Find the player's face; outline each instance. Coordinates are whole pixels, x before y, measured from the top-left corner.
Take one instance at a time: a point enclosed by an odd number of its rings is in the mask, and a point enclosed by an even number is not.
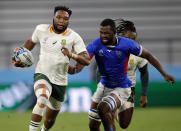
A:
[[[128,31],[125,32],[121,34],[120,35],[120,36],[134,40],[136,40],[136,32]]]
[[[104,45],[111,45],[113,42],[114,36],[115,38],[115,33],[112,29],[111,26],[107,25],[109,26],[101,26],[100,29],[100,36],[101,40]]]
[[[69,16],[68,12],[62,10],[58,10],[55,14],[53,20],[53,26],[56,33],[60,33],[64,32],[67,27],[68,27],[69,21]]]

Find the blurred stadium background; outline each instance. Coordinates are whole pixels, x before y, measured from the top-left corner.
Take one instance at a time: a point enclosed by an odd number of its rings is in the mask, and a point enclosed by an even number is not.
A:
[[[30,0],[0,0],[0,122],[3,126],[0,130],[9,131],[9,130],[5,123],[15,120],[22,116],[20,123],[24,122],[24,119],[27,119],[26,125],[14,127],[15,128],[23,130],[27,129],[28,123],[30,116],[30,112],[25,112],[31,108],[36,100],[33,93],[33,76],[35,65],[38,60],[39,50],[39,45],[32,51],[36,62],[31,68],[23,69],[14,68],[11,64],[11,58],[14,48],[21,45],[24,41],[30,37],[36,25],[46,23],[52,23],[52,21],[54,6],[59,5],[65,5],[70,7],[73,12],[70,22],[70,27],[80,34],[84,40],[86,44],[99,36],[99,23],[105,18],[124,18],[135,22],[138,34],[138,38],[142,45],[151,51],[161,62],[163,64],[166,71],[174,76],[177,81],[173,87],[164,81],[160,74],[150,65],[149,68],[149,74],[150,80],[148,92],[148,109],[140,109],[138,101],[141,91],[139,78],[139,74],[137,71],[136,101],[136,109],[132,123],[133,123],[127,130],[134,130],[161,131],[178,130],[181,128],[180,124],[181,120],[180,114],[181,114],[181,0]],[[95,76],[95,69],[96,65],[94,60],[91,65],[83,70],[80,74],[69,76],[69,85],[67,89],[67,93],[65,103],[62,108],[62,112],[70,112],[68,113],[63,113],[60,122],[61,127],[57,124],[55,130],[60,130],[67,131],[72,130],[61,124],[65,116],[73,120],[80,116],[82,117],[85,128],[81,126],[82,130],[88,130],[88,120],[86,112],[88,111],[91,100],[91,96],[96,89]],[[69,114],[75,111],[78,115]],[[157,128],[156,124],[160,124],[160,128]],[[15,112],[24,112],[20,114]],[[159,119],[161,119],[159,122],[155,121]],[[75,131],[79,129],[80,124]],[[148,119],[152,117],[155,119]],[[152,125],[156,126],[154,129]]]

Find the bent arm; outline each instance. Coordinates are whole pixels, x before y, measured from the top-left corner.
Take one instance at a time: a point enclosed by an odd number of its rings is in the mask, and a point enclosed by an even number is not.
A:
[[[35,45],[36,44],[32,42],[31,38],[29,39],[28,40],[24,42],[23,47],[24,47],[29,50],[31,51],[34,47]],[[20,61],[16,61],[15,57],[13,55],[12,58],[12,64],[16,67],[25,67],[25,65]]]
[[[71,52],[64,46],[62,46],[61,50],[64,55],[69,57],[70,58],[71,58],[81,64],[86,66],[90,64],[90,59],[88,54],[87,51],[84,51],[78,54],[75,54]]]
[[[82,52],[77,55],[77,58],[76,56],[73,56],[77,54],[72,54],[72,57],[71,58],[75,60],[79,63],[83,65],[88,66],[90,63],[90,59],[88,53],[85,51]]]
[[[33,49],[35,45],[35,42],[34,44],[31,38],[29,39],[28,40],[24,42],[23,47],[25,47],[27,49],[31,51]]]
[[[68,72],[70,74],[75,74],[81,72],[84,67],[85,66],[78,63],[77,62],[75,66],[69,65]]]

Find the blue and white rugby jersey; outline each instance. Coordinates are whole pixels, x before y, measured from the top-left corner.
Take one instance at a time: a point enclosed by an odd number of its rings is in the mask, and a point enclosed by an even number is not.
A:
[[[101,78],[100,82],[106,87],[111,88],[121,87],[122,88],[127,88],[131,86],[132,86],[131,82],[127,76],[128,61],[129,59],[130,54],[133,54],[137,56],[141,55],[142,49],[141,45],[137,45],[133,40],[126,38],[118,36],[117,37],[118,44],[117,45],[113,47],[109,47],[102,44],[101,39],[99,38],[93,41],[89,44],[88,43],[87,50],[88,52],[90,57],[95,56],[96,62],[98,66]]]

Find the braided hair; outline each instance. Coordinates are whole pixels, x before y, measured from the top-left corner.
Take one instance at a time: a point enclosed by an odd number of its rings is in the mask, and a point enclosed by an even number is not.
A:
[[[127,31],[131,31],[136,33],[136,29],[133,22],[131,21],[126,20],[122,19],[117,19],[115,20],[114,20],[116,24],[116,31],[118,35],[122,33],[125,33]]]

